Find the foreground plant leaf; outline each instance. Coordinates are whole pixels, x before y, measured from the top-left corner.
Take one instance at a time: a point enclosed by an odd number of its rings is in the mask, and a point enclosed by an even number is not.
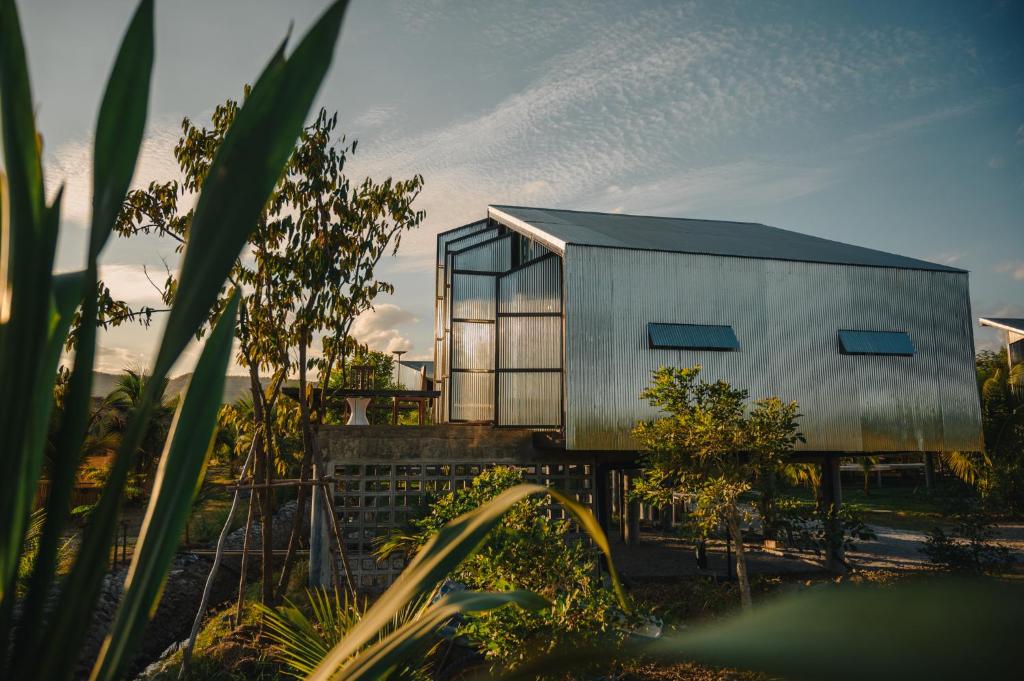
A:
[[[508,489],[489,502],[452,521],[427,542],[394,583],[367,612],[360,621],[332,651],[309,678],[316,681],[345,678],[349,666],[356,668],[363,663],[355,655],[375,638],[394,616],[414,600],[433,591],[440,582],[465,559],[478,551],[488,534],[510,508],[532,494],[548,494],[566,508],[576,519],[606,557],[615,590],[623,607],[628,610],[628,604],[611,561],[610,549],[607,539],[593,515],[587,509],[558,491],[536,484],[523,484]],[[405,635],[413,636],[416,632],[410,632]]]
[[[810,592],[784,595],[755,606],[752,610],[705,625],[699,624],[650,644],[629,646],[615,650],[594,648],[566,651],[534,661],[501,678],[508,681],[570,671],[583,663],[605,662],[610,666],[630,657],[667,663],[690,662],[768,673],[774,677],[796,681],[844,680],[903,681],[910,679],[993,679],[1018,678],[1021,672],[1018,639],[1020,613],[1024,611],[1024,585],[1006,580],[971,582],[937,579],[923,582],[885,587],[867,586],[827,586]]]
[[[232,298],[206,344],[194,371],[185,395],[176,412],[156,476],[153,490],[126,580],[125,593],[110,633],[105,640],[91,678],[104,681],[118,677],[136,647],[145,624],[155,612],[170,563],[176,551],[191,509],[192,501],[204,476],[208,454],[213,442],[238,311],[238,294]]]

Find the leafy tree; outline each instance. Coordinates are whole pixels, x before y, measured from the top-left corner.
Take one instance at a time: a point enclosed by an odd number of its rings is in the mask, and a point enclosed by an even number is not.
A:
[[[389,178],[379,183],[369,179],[353,186],[343,172],[346,158],[357,146],[333,141],[338,118],[321,109],[314,121],[304,128],[286,167],[249,238],[245,252],[232,269],[228,280],[244,292],[237,329],[238,362],[249,370],[256,480],[268,484],[282,459],[290,456],[280,448],[287,437],[277,431],[282,415],[277,412],[282,381],[291,372],[297,372],[302,396],[298,405],[303,457],[299,476],[309,478],[318,463],[315,447],[315,426],[322,418],[322,410],[314,412],[315,397],[307,389],[307,372],[313,368],[328,376],[349,345],[349,334],[354,319],[369,308],[377,295],[393,291],[392,285],[377,279],[373,270],[385,254],[397,250],[402,233],[419,225],[425,215],[411,207],[423,183],[420,175],[400,182]],[[179,251],[186,242],[193,214],[184,201],[201,190],[215,154],[239,110],[238,102],[229,100],[214,109],[208,128],[183,119],[181,137],[174,152],[184,179],[157,184],[128,194],[115,229],[123,238],[148,233],[169,239]],[[264,529],[263,601],[272,602],[272,496],[268,493],[259,494],[261,525]],[[169,271],[163,286],[164,302],[173,303],[177,287],[175,275]],[[322,338],[323,357],[311,358],[309,351],[316,337]],[[224,302],[224,292],[210,315],[215,318]],[[295,548],[299,511],[289,545]],[[283,576],[287,576],[295,552],[291,550]],[[308,490],[300,486],[300,507]],[[266,389],[264,375],[274,376]]]
[[[700,528],[709,533],[723,520],[736,546],[736,570],[740,586],[742,604],[747,607],[752,603],[741,527],[746,514],[740,507],[739,498],[751,489],[754,481],[782,469],[795,444],[804,440],[797,429],[798,407],[795,402],[785,403],[775,397],[756,400],[748,408],[749,393],[721,380],[710,383],[699,380],[700,364],[687,368],[663,367],[654,372],[651,385],[640,396],[666,414],[656,419],[638,423],[632,432],[644,454],[641,462],[644,481],[648,487],[679,491],[696,499],[697,507],[694,517]]]

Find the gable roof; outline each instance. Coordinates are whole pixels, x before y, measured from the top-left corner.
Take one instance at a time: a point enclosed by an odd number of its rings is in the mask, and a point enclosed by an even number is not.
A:
[[[852,245],[756,223],[629,215],[498,205],[488,207],[489,217],[542,243],[555,252],[563,254],[568,244],[614,248],[661,251],[849,265],[898,268],[952,272],[966,272],[959,269],[899,255]]]

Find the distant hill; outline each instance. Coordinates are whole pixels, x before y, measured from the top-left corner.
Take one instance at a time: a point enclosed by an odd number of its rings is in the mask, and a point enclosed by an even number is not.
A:
[[[236,401],[239,397],[249,394],[250,381],[248,376],[228,375],[226,378],[223,403],[230,403]],[[94,397],[105,397],[115,389],[119,375],[102,372],[94,372],[93,386],[92,393]],[[191,372],[171,378],[168,383],[167,397],[183,394],[191,377]],[[264,379],[264,384],[269,383],[268,379]]]

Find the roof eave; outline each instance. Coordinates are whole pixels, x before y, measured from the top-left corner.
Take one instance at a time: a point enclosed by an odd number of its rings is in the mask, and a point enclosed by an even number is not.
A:
[[[488,217],[506,226],[539,242],[562,257],[565,252],[566,243],[547,232],[533,225],[511,215],[493,206],[488,206]]]

